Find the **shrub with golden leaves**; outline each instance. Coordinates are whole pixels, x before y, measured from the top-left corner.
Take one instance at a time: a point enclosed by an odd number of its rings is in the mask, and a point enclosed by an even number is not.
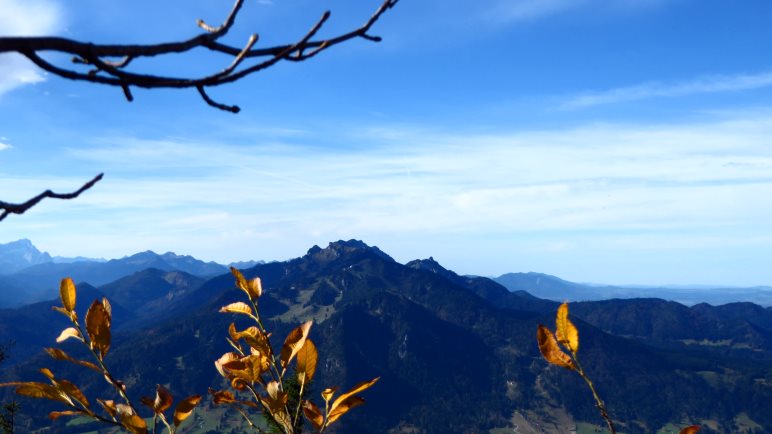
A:
[[[309,385],[316,371],[318,357],[317,348],[308,336],[313,321],[306,322],[290,332],[278,354],[273,351],[267,331],[259,315],[258,301],[263,292],[260,278],[248,280],[236,268],[230,268],[236,280],[236,286],[246,294],[249,303],[238,302],[222,307],[219,312],[246,315],[256,324],[240,332],[232,322],[227,340],[234,351],[226,353],[214,362],[219,373],[230,382],[232,390],[209,390],[215,404],[229,406],[240,413],[250,427],[256,426],[245,410],[253,408],[261,409],[271,423],[286,434],[300,432],[302,423],[299,416],[301,410],[315,430],[321,433],[351,409],[364,403],[364,399],[357,394],[369,388],[378,381],[379,377],[358,384],[332,401],[337,388],[328,388],[323,391],[324,410],[306,398]],[[291,390],[288,386],[290,382],[298,384],[298,391]],[[294,361],[294,375],[288,372]],[[246,399],[236,396],[246,394]],[[297,403],[291,408],[290,402]]]
[[[29,397],[53,400],[63,405],[65,409],[61,411],[54,411],[49,414],[51,421],[63,416],[82,416],[116,426],[135,434],[148,434],[148,425],[128,398],[125,384],[115,378],[106,365],[105,358],[111,346],[111,332],[112,310],[108,299],[96,300],[92,303],[85,316],[85,334],[75,309],[77,290],[71,278],[66,278],[61,281],[60,292],[62,307],[54,306],[55,310],[65,315],[73,325],[63,330],[56,340],[58,344],[68,339],[76,339],[85,345],[93,355],[94,362],[75,359],[59,348],[46,348],[46,352],[54,359],[66,361],[88,368],[100,374],[115,390],[119,397],[118,402],[110,399],[95,399],[100,408],[95,408],[78,386],[65,379],[57,378],[50,369],[43,367],[40,371],[50,382],[21,382],[1,383],[0,387],[15,387],[16,394]],[[175,433],[182,422],[191,414],[193,409],[202,398],[198,395],[190,396],[180,402],[174,410],[172,424],[164,413],[171,408],[173,401],[172,395],[164,387],[159,385],[156,390],[155,398],[142,398],[141,402],[151,409],[153,422],[152,431],[156,432],[156,424],[159,419],[171,434]]]
[[[546,361],[552,364],[578,373],[584,380],[592,392],[596,406],[612,434],[616,434],[616,428],[608,413],[604,403],[598,394],[593,383],[586,374],[578,360],[579,336],[578,330],[569,317],[568,303],[564,303],[559,306],[556,317],[556,330],[554,334],[547,326],[539,324],[537,330],[537,341],[540,352]],[[695,434],[701,429],[696,424],[682,429],[679,434]]]

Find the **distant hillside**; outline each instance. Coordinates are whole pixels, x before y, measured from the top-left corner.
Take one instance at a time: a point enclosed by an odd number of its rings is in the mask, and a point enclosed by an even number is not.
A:
[[[333,242],[324,248],[313,246],[304,256],[284,262],[266,263],[243,271],[247,277],[261,276],[265,292],[258,305],[278,348],[287,332],[306,319],[316,320],[311,334],[320,352],[314,396],[326,385],[348,386],[379,374],[381,381],[366,394],[367,404],[351,412],[337,433],[388,432],[445,433],[487,432],[498,427],[510,431],[524,420],[549,432],[570,432],[577,422],[601,423],[584,384],[575,374],[548,364],[540,357],[535,341],[536,324],[554,324],[555,302],[542,300],[523,292],[511,293],[490,279],[457,275],[430,258],[399,264],[379,249],[354,240]],[[661,300],[616,300],[572,304],[572,312],[581,334],[581,360],[625,433],[654,433],[668,423],[690,421],[706,425],[705,433],[740,433],[739,424],[759,427],[756,432],[772,431],[772,418],[768,404],[772,398],[772,346],[769,339],[772,311],[751,304],[689,307]],[[125,379],[131,379],[132,399],[152,393],[155,384],[166,384],[176,396],[203,392],[222,383],[211,362],[229,349],[226,339],[228,325],[243,318],[216,312],[222,305],[243,299],[229,275],[218,275],[194,289],[178,292],[175,316],[141,330],[117,330],[107,362]],[[148,270],[102,288],[127,304],[133,316],[164,294],[177,294],[162,270]],[[70,433],[93,431],[94,425],[67,425],[63,418],[51,424],[40,402],[24,401],[20,427],[50,427],[47,432]],[[107,386],[71,364],[55,364],[56,374],[82,385],[90,396]],[[5,377],[39,378],[36,368],[53,364],[42,356],[19,365]],[[205,404],[194,420],[221,423],[228,417]],[[56,312],[41,313],[31,315],[41,329]]]
[[[723,287],[662,287],[595,285],[570,282],[547,274],[530,272],[526,273],[508,273],[492,279],[512,291],[525,291],[537,297],[557,301],[585,301],[604,300],[616,298],[659,298],[675,301],[688,305],[703,303],[717,305],[735,302],[749,302],[765,306],[772,306],[772,287],[757,287],[745,288]]]
[[[84,281],[96,286],[102,285],[143,270],[150,268],[166,271],[180,271],[193,276],[207,277],[228,272],[227,267],[213,262],[204,262],[193,257],[169,252],[160,255],[150,250],[122,258],[107,261],[82,258],[59,258],[53,259],[46,253],[41,253],[27,240],[20,241],[0,246],[0,255],[5,252],[6,263],[15,265],[14,272],[0,275],[0,307],[11,307],[52,298],[57,294],[60,278],[68,276],[77,281]],[[27,263],[24,268],[17,268]]]

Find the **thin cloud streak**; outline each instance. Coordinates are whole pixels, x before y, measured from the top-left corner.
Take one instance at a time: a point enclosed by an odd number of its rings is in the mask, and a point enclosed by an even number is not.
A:
[[[772,85],[772,71],[755,74],[718,75],[702,76],[690,81],[671,83],[649,82],[627,87],[616,88],[598,92],[591,92],[579,95],[567,100],[560,105],[560,109],[576,109],[656,98],[668,98],[713,93],[740,91],[763,88]]]
[[[741,253],[742,244],[757,250],[772,246],[757,235],[771,233],[772,203],[762,199],[772,196],[772,115],[766,114],[711,123],[670,125],[594,125],[557,131],[531,131],[485,135],[438,133],[430,130],[383,126],[338,133],[342,143],[369,143],[365,149],[313,147],[314,135],[307,136],[307,146],[282,143],[277,139],[240,146],[178,139],[97,138],[91,146],[62,150],[62,158],[74,167],[103,167],[108,175],[103,182],[76,201],[42,203],[23,217],[0,226],[0,239],[13,239],[22,233],[56,254],[115,257],[141,250],[175,251],[224,262],[240,259],[283,259],[301,254],[309,247],[336,239],[358,238],[381,247],[398,257],[429,243],[446,253],[450,266],[465,272],[488,273],[492,265],[482,259],[476,263],[452,245],[464,246],[464,252],[504,240],[522,247],[505,249],[518,260],[533,260],[519,250],[527,248],[546,262],[551,255],[583,255],[588,246],[604,250],[610,258],[625,251],[654,249],[655,240],[666,240],[669,251],[719,250],[726,245]],[[0,197],[11,199],[37,193],[42,185],[79,185],[78,176],[30,180],[21,172],[16,176],[0,174]]]

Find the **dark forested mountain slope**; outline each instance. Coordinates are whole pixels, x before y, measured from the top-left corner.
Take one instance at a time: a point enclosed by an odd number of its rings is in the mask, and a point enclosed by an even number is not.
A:
[[[486,279],[457,276],[430,260],[399,264],[383,252],[358,241],[338,241],[324,248],[313,247],[305,256],[281,263],[262,264],[244,271],[247,277],[261,276],[265,292],[259,303],[277,348],[288,331],[307,318],[316,320],[311,334],[321,353],[313,395],[328,385],[348,386],[380,374],[382,380],[365,394],[368,404],[347,414],[337,432],[485,432],[491,428],[511,426],[514,414],[550,432],[569,432],[575,421],[601,422],[584,383],[573,373],[547,364],[538,353],[534,336],[538,323],[554,325],[554,302],[542,302],[526,294],[511,294]],[[767,405],[772,400],[770,363],[729,354],[694,353],[675,346],[658,346],[637,338],[638,333],[621,333],[596,318],[606,318],[618,305],[576,305],[575,319],[581,334],[581,358],[615,417],[627,433],[652,433],[669,422],[706,423],[705,432],[738,432],[737,417],[768,430],[772,429],[772,416]],[[107,362],[119,377],[126,379],[132,395],[151,394],[155,384],[167,384],[176,396],[205,392],[208,386],[223,387],[211,362],[229,349],[224,339],[231,320],[245,327],[241,319],[216,312],[220,306],[243,298],[229,275],[215,277],[181,298],[178,316],[139,332],[118,332]],[[55,372],[82,385],[90,394],[103,387],[102,383],[84,379],[82,370],[57,362]],[[41,358],[26,363],[12,374],[35,379],[34,367],[53,364]],[[753,307],[743,306],[748,312],[725,308],[716,312],[745,318],[760,313]],[[47,426],[50,421],[41,416],[23,419],[24,426]],[[63,421],[55,422],[52,431],[67,432]],[[29,414],[37,414],[33,402],[24,402]],[[661,308],[642,300],[641,310]],[[630,321],[643,321],[643,313]],[[658,336],[653,326],[648,336]]]

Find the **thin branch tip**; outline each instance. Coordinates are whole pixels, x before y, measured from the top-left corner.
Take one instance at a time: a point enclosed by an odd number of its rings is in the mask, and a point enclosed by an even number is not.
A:
[[[68,79],[121,87],[128,101],[132,101],[131,87],[150,89],[161,88],[197,88],[206,102],[213,107],[235,113],[239,111],[238,106],[228,106],[212,101],[203,89],[237,81],[247,76],[272,66],[283,60],[296,62],[306,60],[336,45],[359,37],[375,42],[381,42],[381,37],[368,34],[372,27],[387,10],[395,6],[399,0],[382,0],[379,6],[363,25],[346,33],[325,39],[313,40],[332,14],[328,9],[304,36],[292,43],[263,48],[254,48],[258,39],[256,32],[242,48],[219,42],[232,28],[245,0],[234,0],[232,8],[220,26],[211,26],[201,18],[195,22],[204,32],[187,39],[165,43],[124,45],[97,44],[58,37],[0,37],[0,53],[15,52],[23,55],[44,71]],[[187,53],[198,48],[233,56],[231,64],[223,70],[207,75],[189,78],[133,72],[125,68],[137,58]],[[44,51],[71,55],[72,65],[89,65],[90,69],[81,69],[74,66],[70,69],[58,66],[40,56]],[[250,58],[262,58],[263,60],[250,65],[243,64]]]
[[[0,221],[4,220],[9,214],[22,214],[39,203],[41,201],[46,198],[50,198],[67,200],[76,198],[85,191],[91,188],[104,177],[104,173],[100,173],[92,179],[84,184],[76,191],[69,193],[55,193],[49,189],[30,199],[22,203],[14,204],[0,201]]]

